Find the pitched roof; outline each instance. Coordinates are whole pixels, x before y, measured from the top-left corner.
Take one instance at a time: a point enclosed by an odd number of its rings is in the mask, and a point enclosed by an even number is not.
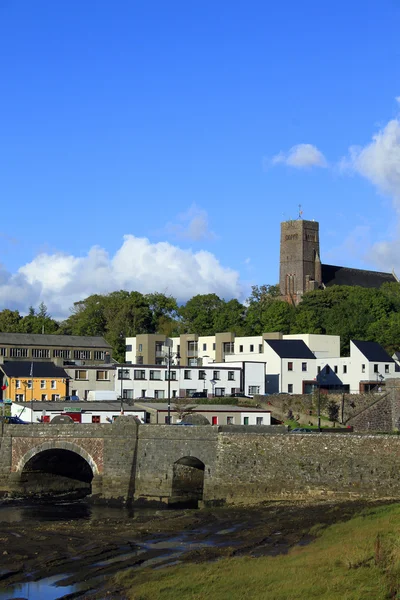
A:
[[[303,340],[264,340],[276,353],[281,358],[294,359],[298,358],[311,359],[315,359],[316,357],[308,347]]]
[[[107,343],[103,337],[87,336],[54,335],[48,334],[9,333],[0,332],[0,344],[14,344],[34,346],[59,346],[85,348],[111,348],[111,346]]]
[[[321,265],[322,273],[322,283],[326,286],[340,285],[357,286],[368,288],[378,288],[384,283],[390,283],[397,282],[395,275],[391,273],[387,273],[336,266],[323,264]]]
[[[384,363],[395,362],[384,349],[381,345],[376,342],[366,341],[351,340],[351,341],[369,361],[374,362],[386,362]]]
[[[0,365],[0,369],[4,372],[7,377],[22,377],[31,378],[31,367],[33,364],[33,378],[67,378],[69,377],[65,370],[51,362],[43,362],[11,361]]]

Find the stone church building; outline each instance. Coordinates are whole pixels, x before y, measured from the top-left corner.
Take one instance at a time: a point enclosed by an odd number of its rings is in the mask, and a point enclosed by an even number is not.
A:
[[[280,257],[280,289],[282,297],[289,302],[297,304],[301,299],[303,293],[317,289],[323,289],[330,286],[337,285],[358,286],[370,288],[379,288],[383,283],[400,281],[394,273],[387,273],[322,264],[320,256],[319,227],[319,222],[300,219],[281,222]]]

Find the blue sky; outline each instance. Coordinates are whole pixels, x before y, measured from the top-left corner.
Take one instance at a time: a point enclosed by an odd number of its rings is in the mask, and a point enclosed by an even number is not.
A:
[[[301,203],[304,217],[320,221],[322,262],[400,272],[398,216],[400,192],[399,47],[398,34],[400,7],[398,0],[338,2],[188,1],[152,1],[4,0],[0,3],[1,109],[0,184],[1,209],[0,240],[0,307],[25,309],[44,300],[55,316],[65,316],[73,302],[95,292],[104,293],[121,287],[147,292],[157,289],[184,300],[194,294],[212,291],[224,296],[244,298],[251,285],[278,282],[279,222],[296,216]]]

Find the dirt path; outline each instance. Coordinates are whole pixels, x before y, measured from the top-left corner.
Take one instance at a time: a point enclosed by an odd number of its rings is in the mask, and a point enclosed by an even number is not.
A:
[[[309,543],[312,539],[309,533],[312,526],[318,523],[326,525],[349,518],[363,508],[372,504],[354,502],[338,504],[327,503],[311,504],[300,503],[296,504],[270,503],[260,508],[227,508],[193,511],[159,511],[151,516],[139,515],[130,519],[81,520],[51,523],[0,523],[0,592],[4,593],[13,584],[29,581],[36,581],[55,575],[63,576],[62,585],[79,585],[77,591],[65,597],[86,599],[111,597],[115,600],[124,597],[122,591],[114,588],[110,579],[117,571],[134,566],[138,568],[167,566],[177,561],[202,562],[225,556],[250,555],[254,556],[273,555],[286,552],[294,545]]]

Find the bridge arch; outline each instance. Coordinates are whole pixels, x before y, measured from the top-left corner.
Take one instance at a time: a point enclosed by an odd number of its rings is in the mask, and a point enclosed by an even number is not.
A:
[[[69,451],[78,455],[86,461],[92,469],[93,475],[99,475],[99,469],[93,457],[83,448],[74,442],[53,440],[55,441],[48,441],[32,448],[23,455],[16,466],[16,472],[22,473],[28,462],[36,455],[44,451],[60,449]]]
[[[205,464],[199,459],[193,456],[184,456],[179,459],[173,464],[172,487],[172,496],[171,501],[177,503],[179,502],[196,504],[203,499]]]
[[[30,449],[20,460],[17,466],[21,486],[24,492],[29,495],[40,495],[73,494],[81,497],[92,493],[92,480],[99,475],[99,469],[93,457],[84,449],[74,442],[62,441],[48,441]]]

